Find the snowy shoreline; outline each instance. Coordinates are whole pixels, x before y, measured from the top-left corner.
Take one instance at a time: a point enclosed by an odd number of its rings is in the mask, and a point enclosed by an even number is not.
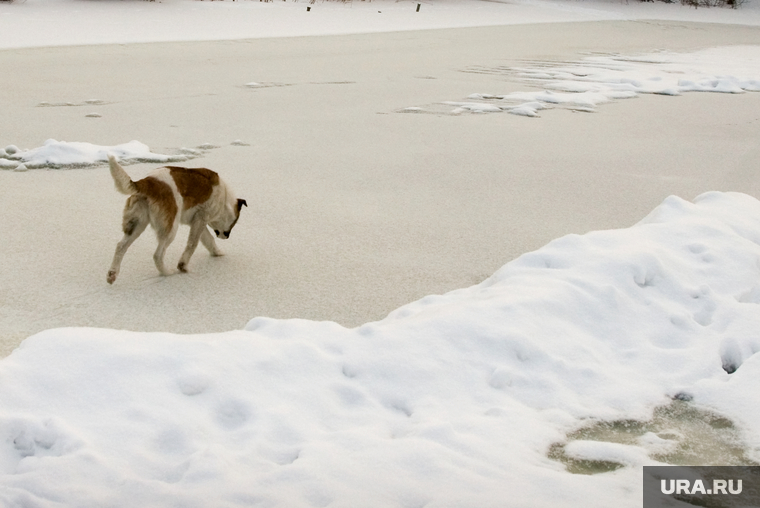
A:
[[[79,0],[27,0],[13,3],[0,2],[0,48],[11,49],[21,48],[186,41],[227,41],[249,39],[378,33],[542,23],[636,20],[647,21],[681,21],[760,26],[760,5],[754,0],[747,1],[740,9],[718,8],[696,8],[678,4],[634,2],[622,5],[618,0],[599,0],[591,2],[569,2],[565,0],[518,0],[507,2],[475,0],[396,0],[299,2],[292,0],[273,2],[246,1],[230,2],[200,2],[196,0],[166,0],[144,4],[133,2],[90,2]],[[83,29],[70,30],[72,25]]]
[[[653,409],[677,397],[732,419],[744,443],[748,459],[760,463],[760,400],[754,387],[760,372],[758,327],[760,236],[760,201],[745,195],[712,192],[688,202],[672,196],[633,228],[566,236],[509,263],[481,284],[400,307],[383,320],[349,330],[331,322],[254,318],[243,331],[191,336],[78,328],[48,330],[32,337],[3,362],[0,374],[1,422],[0,474],[6,506],[73,502],[78,506],[134,506],[136,491],[144,505],[223,506],[350,506],[409,506],[411,501],[437,506],[501,506],[508,493],[520,495],[521,506],[639,506],[641,465],[662,465],[651,457],[668,448],[689,446],[677,433],[647,434],[631,445],[576,441],[566,452],[624,466],[613,473],[574,476],[545,456],[551,444],[565,441],[564,434],[595,421],[650,419]]]

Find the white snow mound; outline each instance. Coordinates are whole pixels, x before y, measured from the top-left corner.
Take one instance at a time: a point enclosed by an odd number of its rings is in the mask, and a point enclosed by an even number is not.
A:
[[[78,168],[87,167],[107,163],[107,154],[112,153],[125,163],[149,162],[156,163],[161,163],[183,161],[190,159],[189,155],[166,155],[153,153],[148,146],[138,141],[134,141],[114,146],[104,146],[83,142],[67,142],[48,139],[43,146],[25,150],[18,150],[13,144],[0,152],[0,169],[17,169],[21,164],[27,169],[36,169],[45,168],[49,169]]]
[[[760,311],[760,201],[738,193],[706,193],[692,203],[672,196],[633,228],[566,236],[509,263],[481,284],[405,305],[382,320],[349,330],[331,322],[254,318],[244,330],[196,336],[80,328],[48,330],[27,339],[0,367],[0,506],[110,507],[360,506],[364,507],[453,506],[503,507],[510,499],[523,506],[639,507],[641,502],[641,465],[653,464],[645,449],[577,441],[567,452],[580,457],[617,457],[626,466],[610,474],[574,476],[546,457],[549,446],[592,419],[650,418],[654,408],[684,395],[736,422],[750,454],[760,457]]]

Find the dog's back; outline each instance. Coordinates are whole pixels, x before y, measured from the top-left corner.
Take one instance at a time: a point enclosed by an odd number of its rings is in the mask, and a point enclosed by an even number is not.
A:
[[[169,208],[173,209],[174,213],[183,212],[209,202],[216,191],[223,191],[225,195],[221,200],[216,199],[212,201],[226,201],[228,192],[226,186],[217,173],[205,168],[189,168],[174,166],[159,167],[142,180],[132,181],[124,169],[113,156],[109,155],[109,167],[117,190],[123,194],[132,195],[138,194],[144,196],[152,203],[160,203],[161,207],[168,208],[163,212],[168,214]]]

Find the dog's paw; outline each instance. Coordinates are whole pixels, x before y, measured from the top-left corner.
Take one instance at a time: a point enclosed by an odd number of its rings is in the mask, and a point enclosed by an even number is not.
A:
[[[112,283],[116,280],[117,274],[114,270],[110,270],[107,275],[107,282],[110,284],[114,284]]]
[[[182,261],[180,261],[177,267],[180,272],[183,273],[187,273],[186,263]]]
[[[225,254],[222,250],[218,249],[216,249],[210,254],[215,257],[220,257],[225,255]]]

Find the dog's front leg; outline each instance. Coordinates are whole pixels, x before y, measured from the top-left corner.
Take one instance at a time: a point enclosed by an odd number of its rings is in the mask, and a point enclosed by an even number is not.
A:
[[[218,247],[213,236],[209,230],[208,227],[204,227],[201,235],[200,239],[204,246],[205,246],[212,256],[222,256],[225,254]]]
[[[190,234],[189,235],[186,248],[182,255],[178,264],[178,269],[182,272],[188,272],[186,267],[198,244],[204,231],[207,231],[205,222],[201,220],[195,219],[191,224]]]
[[[168,247],[173,241],[175,239],[178,228],[178,220],[175,220],[172,225],[172,228],[168,230],[157,228],[158,247],[154,253],[154,262],[158,270],[164,277],[172,274],[165,266],[164,261],[165,254]]]
[[[170,271],[166,269],[164,262],[165,253],[171,241],[159,240],[159,244],[154,254],[153,258],[156,266],[161,275],[166,276],[171,275]]]

